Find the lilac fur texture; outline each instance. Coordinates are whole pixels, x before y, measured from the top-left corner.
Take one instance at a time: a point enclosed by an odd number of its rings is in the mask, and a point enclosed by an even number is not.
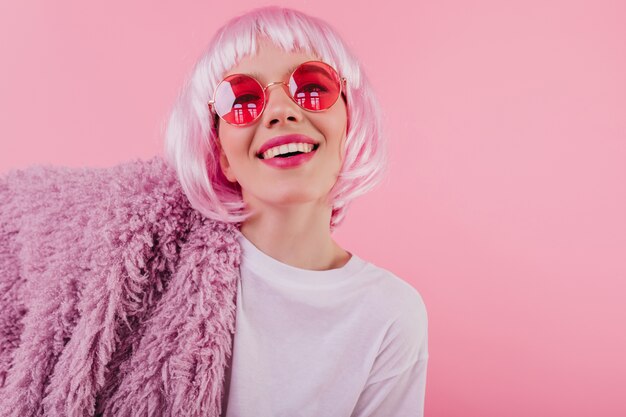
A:
[[[221,412],[225,368],[231,356],[236,312],[236,294],[241,256],[236,225],[208,220],[191,207],[174,172],[160,156],[147,161],[138,160],[107,168],[77,168],[37,166],[11,171],[0,178],[0,416],[42,416],[201,416],[218,417]]]

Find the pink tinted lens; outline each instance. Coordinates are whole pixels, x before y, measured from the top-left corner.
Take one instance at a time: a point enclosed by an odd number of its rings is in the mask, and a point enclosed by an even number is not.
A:
[[[264,95],[263,90],[259,83],[253,78],[248,76],[236,74],[226,78],[220,83],[215,92],[215,110],[217,114],[230,124],[239,125],[247,124],[255,120],[262,112],[264,105]]]
[[[340,79],[336,71],[330,65],[320,62],[305,63],[298,67],[292,76],[289,81],[290,92],[297,104],[306,109],[312,111],[319,111],[328,109],[335,103],[339,96],[340,92]]]

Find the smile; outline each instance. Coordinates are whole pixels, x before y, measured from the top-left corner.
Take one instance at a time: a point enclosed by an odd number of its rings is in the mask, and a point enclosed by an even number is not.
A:
[[[270,149],[265,153],[259,157],[266,164],[276,168],[292,168],[303,164],[312,159],[320,145],[300,144],[293,144],[283,145],[282,146]],[[263,158],[263,156],[271,156],[268,158]]]
[[[298,143],[290,143],[277,146],[273,147],[267,150],[263,153],[258,156],[262,159],[269,159],[277,157],[286,158],[294,156],[300,154],[305,154],[317,150],[320,144]]]

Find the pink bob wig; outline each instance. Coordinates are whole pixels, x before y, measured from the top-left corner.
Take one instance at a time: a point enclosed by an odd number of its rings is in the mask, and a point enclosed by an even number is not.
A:
[[[208,104],[215,88],[229,69],[235,66],[242,58],[256,53],[259,38],[264,37],[286,52],[301,51],[311,54],[336,68],[340,75],[347,78],[345,97],[348,111],[345,146],[345,156],[336,182],[327,197],[332,209],[330,231],[341,223],[352,199],[367,192],[380,183],[387,170],[387,148],[383,137],[380,106],[358,61],[350,52],[338,34],[328,23],[295,10],[277,6],[269,6],[257,9],[232,19],[219,29],[194,67],[191,74],[180,92],[165,126],[165,159],[176,171],[182,188],[193,207],[206,217],[230,223],[243,223],[251,214],[243,200],[240,185],[227,180],[220,169],[217,121],[210,114]]]

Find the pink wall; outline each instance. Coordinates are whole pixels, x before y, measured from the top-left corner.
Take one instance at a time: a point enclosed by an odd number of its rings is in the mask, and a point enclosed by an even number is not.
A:
[[[406,279],[420,291],[428,305],[430,325],[430,351],[426,411],[429,417],[626,416],[626,303],[626,4],[622,1],[384,1],[385,6],[364,7],[361,1],[280,2],[326,19],[337,27],[362,61],[384,105],[393,166],[387,184],[356,202],[336,237],[343,246]],[[4,130],[0,148],[0,171],[37,163],[102,166],[161,153],[160,126],[187,72],[217,27],[231,17],[265,2],[237,1],[216,9],[207,1],[101,1],[5,1],[0,7],[0,122]]]

